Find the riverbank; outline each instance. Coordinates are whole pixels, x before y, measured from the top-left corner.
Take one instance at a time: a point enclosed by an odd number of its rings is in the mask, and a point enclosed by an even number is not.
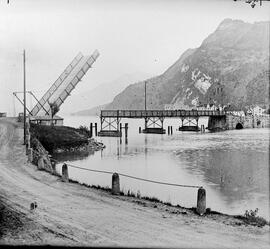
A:
[[[0,119],[0,166],[1,171],[0,178],[1,184],[0,197],[3,223],[6,227],[1,227],[2,234],[0,240],[1,244],[71,245],[104,246],[143,246],[229,248],[267,248],[269,244],[269,225],[261,228],[248,225],[231,216],[216,214],[200,217],[190,210],[172,207],[162,204],[125,196],[112,196],[109,192],[87,187],[74,183],[64,183],[56,176],[51,175],[43,171],[38,171],[36,166],[28,163],[22,143],[23,130],[14,121],[6,119]],[[37,209],[30,211],[30,204],[35,201],[37,202]]]
[[[103,144],[96,141],[92,138],[89,138],[89,131],[87,127],[81,127],[76,129],[76,128],[65,126],[53,126],[39,125],[31,124],[30,130],[31,136],[31,145],[36,138],[48,152],[52,154],[55,153],[78,152],[86,151],[90,152],[100,150],[106,148]]]

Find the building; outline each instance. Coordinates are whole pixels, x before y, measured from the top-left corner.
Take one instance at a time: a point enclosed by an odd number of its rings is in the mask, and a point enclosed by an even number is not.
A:
[[[230,115],[231,114],[235,116],[245,117],[243,116],[245,116],[245,112],[242,110],[233,110],[235,111],[230,111]]]
[[[222,108],[220,107],[218,107],[213,104],[204,104],[197,106],[197,108],[195,109],[200,110],[214,110],[214,111],[218,110],[222,110]]]
[[[261,116],[265,114],[263,113],[267,110],[257,105],[255,107],[251,107],[247,110],[247,114],[255,116]]]
[[[51,116],[47,115],[43,116],[30,116],[30,123],[42,125],[49,125],[47,126],[51,125]],[[53,125],[58,126],[62,126],[63,124],[63,118],[60,117],[56,115],[53,118]]]

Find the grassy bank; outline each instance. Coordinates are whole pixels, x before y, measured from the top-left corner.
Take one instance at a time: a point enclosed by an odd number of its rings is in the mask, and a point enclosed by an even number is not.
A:
[[[72,148],[85,145],[88,144],[88,136],[83,130],[65,126],[51,126],[37,125],[31,124],[30,133],[31,131],[31,139],[34,138],[38,139],[44,147],[49,153],[51,153],[57,149],[66,148]]]

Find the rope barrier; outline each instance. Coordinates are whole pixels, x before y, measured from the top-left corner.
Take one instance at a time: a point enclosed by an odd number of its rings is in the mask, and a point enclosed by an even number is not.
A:
[[[90,169],[85,168],[69,164],[66,164],[66,165],[71,167],[80,169],[88,171],[96,172],[100,173],[113,174],[114,172],[100,170]]]
[[[118,174],[125,177],[126,177],[135,179],[148,182],[159,184],[172,186],[183,187],[197,188],[201,188],[203,186],[194,185],[190,185],[176,184],[172,183],[162,182],[151,180],[146,179],[132,176],[120,173]]]
[[[171,186],[182,187],[196,188],[200,188],[203,186],[194,185],[190,185],[178,184],[163,182],[151,180],[146,179],[138,177],[136,177],[129,175],[121,173],[118,173],[119,176],[121,176],[125,177],[142,181],[158,184]],[[95,172],[100,173],[110,174],[114,174],[116,172],[100,170],[93,169],[89,169],[77,166],[70,164],[65,164],[68,166],[79,169],[87,171]],[[57,163],[61,163],[56,160],[52,158],[49,159]],[[41,155],[40,153],[33,150],[33,152],[37,154],[37,155]]]

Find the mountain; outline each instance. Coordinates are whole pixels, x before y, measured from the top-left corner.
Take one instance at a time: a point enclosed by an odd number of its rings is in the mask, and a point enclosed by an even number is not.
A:
[[[225,19],[220,24],[215,31],[206,38],[202,43],[200,47],[193,49],[189,49],[169,68],[162,74],[147,80],[147,109],[182,108],[191,108],[200,104],[210,103],[221,104],[231,104],[240,108],[252,104],[269,105],[269,22],[264,22],[246,23],[240,20]],[[130,85],[123,91],[116,96],[111,103],[105,106],[108,109],[144,109],[144,81]]]
[[[87,109],[76,112],[71,114],[73,116],[99,116],[101,110],[106,109],[109,104],[103,104],[105,105],[101,105],[91,108],[92,109]]]
[[[122,91],[132,82],[136,82],[150,76],[148,74],[140,72],[136,72],[131,74],[126,74],[112,81],[113,82],[104,83],[91,90],[83,92],[84,93],[71,95],[61,108],[61,113],[66,113],[68,114],[77,112],[85,109],[89,109],[99,105],[103,105],[112,101],[115,96]]]

